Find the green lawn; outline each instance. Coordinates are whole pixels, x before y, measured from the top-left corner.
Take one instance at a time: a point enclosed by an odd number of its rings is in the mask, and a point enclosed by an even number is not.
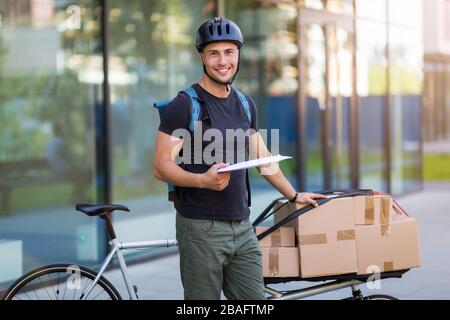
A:
[[[12,190],[10,202],[10,212],[18,211],[31,208],[44,208],[51,204],[55,204],[55,205],[68,203],[71,196],[72,188],[70,185],[58,184],[53,184],[55,185],[41,186],[18,187]],[[9,213],[1,213],[5,215]]]
[[[424,162],[423,166],[424,174],[424,181],[450,181],[450,154],[428,153],[424,153]]]

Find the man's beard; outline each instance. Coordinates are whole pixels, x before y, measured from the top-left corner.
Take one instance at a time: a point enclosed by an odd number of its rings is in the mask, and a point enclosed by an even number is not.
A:
[[[220,84],[221,84],[225,85],[230,84],[231,80],[232,80],[234,75],[231,75],[226,81],[219,79],[216,77],[212,75],[208,73],[206,73],[212,80]]]
[[[203,65],[203,69],[204,69],[206,75],[212,80],[218,83],[225,85],[230,84],[233,78],[236,73],[231,76],[230,77],[230,78],[225,81],[223,80],[221,80],[207,72],[205,65]]]

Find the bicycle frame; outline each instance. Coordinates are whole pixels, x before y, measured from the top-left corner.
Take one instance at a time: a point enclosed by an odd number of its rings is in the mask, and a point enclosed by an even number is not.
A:
[[[111,262],[114,256],[116,256],[119,263],[120,268],[129,296],[130,300],[138,300],[137,294],[135,291],[128,275],[128,270],[123,253],[124,250],[144,248],[167,247],[177,246],[178,244],[176,240],[160,240],[137,242],[132,242],[122,243],[117,239],[113,239],[109,243],[113,248],[103,262],[94,281],[89,285],[83,296],[82,300],[86,299],[100,278],[104,273],[106,269]],[[271,296],[267,299],[280,300],[291,300],[304,298],[350,287],[354,296],[361,294],[358,285],[364,282],[355,279],[353,280],[339,281],[339,280],[330,282],[320,285],[309,287],[299,290],[280,292],[266,285],[264,291]]]
[[[139,300],[136,291],[135,291],[128,275],[128,270],[123,253],[124,250],[144,248],[167,247],[177,246],[178,244],[176,240],[160,240],[136,242],[130,242],[122,243],[116,238],[108,242],[113,248],[103,262],[94,281],[89,285],[81,300],[84,300],[88,297],[92,290],[111,262],[114,256],[116,256],[119,263],[120,268],[129,296],[130,300]],[[285,291],[278,291],[270,287],[266,283],[264,291],[270,295],[269,300],[292,300],[301,299],[325,293],[350,287],[354,298],[363,298],[359,286],[363,281],[355,279],[348,279],[346,280],[340,280],[330,281],[326,283],[297,290]]]
[[[358,280],[348,280],[344,281],[335,281],[327,283],[320,285],[309,287],[302,289],[283,292],[278,291],[266,285],[265,288],[265,292],[271,295],[270,300],[294,300],[301,299],[345,288],[351,287],[352,291],[354,297],[361,295],[361,292],[358,285],[364,283]]]
[[[99,270],[97,275],[93,282],[89,285],[84,294],[82,300],[86,299],[100,278],[103,274],[110,263],[113,257],[116,256],[120,267],[125,284],[131,300],[138,300],[138,297],[129,279],[127,266],[123,254],[123,250],[144,248],[161,247],[168,247],[177,246],[177,240],[157,240],[153,241],[133,242],[123,243],[119,242],[117,238],[115,238],[108,243],[112,246],[112,249],[108,255],[105,259]]]

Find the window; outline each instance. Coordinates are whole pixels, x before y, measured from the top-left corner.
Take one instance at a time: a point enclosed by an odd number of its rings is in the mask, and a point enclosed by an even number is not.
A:
[[[356,13],[359,18],[366,18],[371,20],[386,21],[387,17],[387,0],[379,0],[375,1],[371,0],[356,0],[355,3],[356,9]]]
[[[386,50],[387,40],[386,24],[358,19],[357,24],[358,35],[357,44],[357,91],[359,98],[359,116],[360,164],[360,184],[362,188],[372,188],[376,190],[387,190],[386,171],[387,169],[386,164],[384,136],[388,125],[385,121],[386,110],[387,86],[387,62],[385,48]]]
[[[281,6],[269,4],[265,5],[255,4],[255,1],[236,1],[226,1],[225,15],[239,24],[244,36],[244,44],[241,50],[241,60],[239,74],[236,79],[236,87],[241,89],[255,100],[258,110],[259,129],[267,129],[267,142],[270,149],[271,139],[277,137],[269,135],[272,129],[279,130],[279,153],[297,157],[293,153],[296,149],[296,94],[298,87],[298,75],[297,60],[298,50],[296,36],[296,24],[297,10],[295,6],[286,4]],[[283,171],[293,184],[296,185],[297,161],[286,161],[279,164]],[[264,189],[277,192],[269,186],[255,170],[251,170],[252,180],[252,186],[257,186],[253,190]],[[252,211],[256,208],[252,204]],[[271,151],[277,153],[276,149]]]
[[[392,194],[404,193],[416,189],[420,186],[421,166],[420,144],[421,140],[421,122],[420,117],[422,105],[422,92],[423,64],[422,59],[423,55],[422,36],[414,29],[409,29],[401,27],[390,26],[390,71],[391,115],[391,137],[392,171]]]
[[[112,188],[114,201],[128,206],[133,212],[132,216],[118,214],[114,216],[114,223],[118,236],[125,241],[139,241],[151,238],[155,239],[172,238],[175,234],[175,210],[172,203],[167,200],[167,184],[154,179],[152,167],[155,138],[160,123],[158,113],[152,106],[155,101],[174,98],[179,91],[198,81],[203,74],[202,66],[195,48],[195,36],[199,25],[211,17],[214,9],[210,1],[187,0],[151,1],[133,1],[111,0],[109,4],[108,22],[109,34],[109,71],[111,100],[113,184]]]
[[[98,198],[95,180],[96,155],[95,110],[102,105],[101,83],[102,65],[98,1],[73,1],[69,4],[59,1],[4,0],[0,2],[1,22],[0,37],[0,137],[0,257],[12,257],[0,263],[0,287],[39,264],[65,260],[87,264],[97,262],[103,255],[103,232],[99,232],[96,220],[75,212],[74,203],[93,202]]]

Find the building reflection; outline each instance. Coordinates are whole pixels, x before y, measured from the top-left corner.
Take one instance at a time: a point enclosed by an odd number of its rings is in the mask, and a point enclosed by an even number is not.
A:
[[[114,216],[118,235],[125,241],[174,237],[174,209],[166,200],[166,186],[155,179],[152,173],[154,139],[159,122],[158,116],[151,106],[156,100],[169,98],[201,77],[202,71],[193,43],[196,30],[201,21],[219,14],[234,20],[241,26],[246,40],[241,53],[241,69],[235,85],[253,97],[258,107],[260,128],[279,129],[280,153],[294,156],[297,160],[281,164],[288,178],[301,190],[360,187],[400,194],[421,188],[422,140],[450,139],[450,54],[447,1],[395,0],[378,1],[366,0],[282,0],[179,0],[131,1],[107,0],[107,55],[109,95],[105,100],[102,88],[105,79],[101,15],[103,2],[95,0],[5,0],[0,2],[0,223],[0,255],[8,253],[10,258],[0,264],[0,289],[35,265],[65,260],[94,265],[104,256],[105,228],[99,221],[74,213],[73,204],[82,200],[74,188],[84,183],[83,201],[103,202],[107,187],[112,190],[112,201],[128,205],[134,214]],[[70,165],[73,171],[81,166],[84,174],[65,178],[53,175],[46,154],[46,147],[54,138],[55,123],[60,127],[74,160]],[[255,198],[251,214],[256,215],[268,198],[278,196],[255,172],[251,173]],[[106,170],[99,148],[107,138],[111,141],[111,171]],[[103,130],[105,108],[110,110],[111,133],[106,138]],[[111,186],[104,185],[104,174],[111,174]]]

